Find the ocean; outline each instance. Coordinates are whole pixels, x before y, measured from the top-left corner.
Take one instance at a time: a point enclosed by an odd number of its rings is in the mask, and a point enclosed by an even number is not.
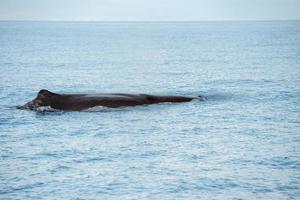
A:
[[[300,21],[238,21],[216,22],[20,22],[1,21],[0,27],[0,199],[140,199],[300,199]],[[111,109],[98,109],[79,112],[39,112],[15,109],[20,105],[32,100],[41,88],[60,93],[136,93],[205,96],[206,100],[175,104],[163,104]]]

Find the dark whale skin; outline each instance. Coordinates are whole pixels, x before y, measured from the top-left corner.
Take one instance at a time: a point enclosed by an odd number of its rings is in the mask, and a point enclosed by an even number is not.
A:
[[[162,96],[143,94],[126,94],[120,93],[104,94],[60,94],[54,93],[44,89],[43,89],[38,92],[37,97],[33,100],[29,102],[22,106],[18,106],[17,108],[22,109],[27,109],[34,110],[40,107],[47,106],[51,107],[53,109],[71,111],[79,111],[98,106],[102,106],[112,108],[143,105],[162,103],[168,102],[173,103],[188,102],[194,99],[201,99],[201,97],[173,96]]]

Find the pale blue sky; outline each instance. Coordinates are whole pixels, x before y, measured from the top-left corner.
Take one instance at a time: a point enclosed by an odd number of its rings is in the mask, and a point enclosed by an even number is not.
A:
[[[277,20],[300,19],[300,0],[0,0],[0,20],[44,20],[91,21],[126,21],[130,20],[137,21],[184,21],[217,20]]]

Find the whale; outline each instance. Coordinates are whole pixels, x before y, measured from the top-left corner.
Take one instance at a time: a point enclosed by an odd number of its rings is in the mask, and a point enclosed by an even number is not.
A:
[[[55,93],[45,89],[41,89],[38,93],[35,99],[21,106],[17,106],[18,109],[23,109],[36,110],[42,107],[46,107],[57,110],[68,111],[80,111],[99,106],[111,108],[125,107],[134,106],[155,104],[164,103],[178,103],[189,102],[195,99],[203,100],[203,96],[194,96],[196,97],[188,96],[178,96],[160,95],[138,94],[114,93],[106,93],[84,94],[65,94]]]

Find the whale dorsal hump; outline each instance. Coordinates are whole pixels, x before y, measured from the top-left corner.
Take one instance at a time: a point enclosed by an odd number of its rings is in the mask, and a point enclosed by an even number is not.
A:
[[[59,94],[56,94],[45,89],[43,89],[39,91],[37,97],[37,98],[41,99],[39,98],[47,98],[58,95]]]

